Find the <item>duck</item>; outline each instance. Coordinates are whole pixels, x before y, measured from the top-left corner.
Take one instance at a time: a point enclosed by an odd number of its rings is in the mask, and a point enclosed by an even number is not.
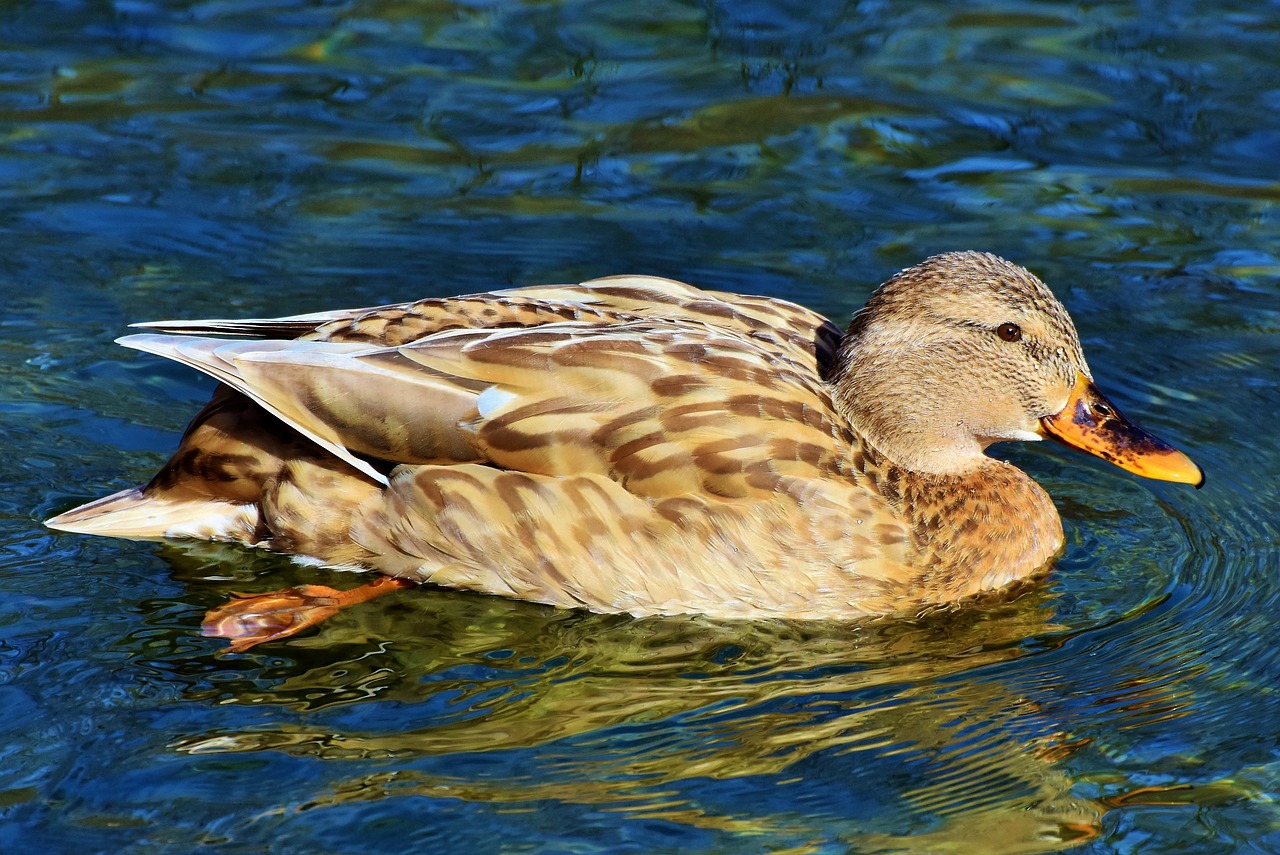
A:
[[[152,322],[118,343],[192,367],[221,383],[182,436],[176,452],[151,480],[46,520],[57,531],[138,539],[192,538],[227,541],[294,556],[306,563],[375,574],[372,580],[346,591],[315,584],[236,598],[206,615],[202,632],[229,640],[233,651],[288,637],[356,603],[419,584],[461,589],[566,608],[643,616],[701,614],[714,619],[856,620],[912,614],[974,600],[1046,572],[1065,547],[1061,519],[1050,497],[1025,471],[986,452],[996,442],[1054,439],[1147,478],[1202,485],[1204,473],[1188,456],[1129,421],[1095,386],[1072,319],[1047,286],[1026,268],[986,252],[958,251],[931,256],[881,284],[844,331],[816,312],[786,300],[713,291],[653,276],[613,276],[571,285],[538,286],[267,319]]]

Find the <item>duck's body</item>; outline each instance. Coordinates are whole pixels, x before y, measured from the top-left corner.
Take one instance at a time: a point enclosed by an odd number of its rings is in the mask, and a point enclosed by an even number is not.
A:
[[[231,540],[394,576],[564,606],[640,615],[697,612],[726,617],[846,618],[913,610],[999,588],[1044,568],[1063,546],[1060,520],[1048,496],[1023,471],[981,453],[990,441],[1031,438],[1080,401],[1088,371],[1068,317],[1041,282],[994,255],[954,252],[905,271],[880,290],[844,337],[826,318],[785,301],[704,291],[667,279],[627,277],[265,321],[176,322],[145,325],[179,335],[135,335],[121,342],[192,365],[226,384],[193,422],[174,457],[151,482],[51,519],[54,528],[131,537],[197,537]],[[1177,462],[1172,478],[1197,481],[1193,464]],[[252,336],[252,342],[196,337],[192,333]],[[1154,445],[1142,457],[1177,455]]]

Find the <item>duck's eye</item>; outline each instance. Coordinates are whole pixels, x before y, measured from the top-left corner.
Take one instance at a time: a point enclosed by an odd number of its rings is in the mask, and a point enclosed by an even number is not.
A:
[[[1022,330],[1017,324],[1011,323],[1004,323],[997,327],[996,332],[1001,339],[1007,342],[1016,342],[1021,340],[1022,336]]]

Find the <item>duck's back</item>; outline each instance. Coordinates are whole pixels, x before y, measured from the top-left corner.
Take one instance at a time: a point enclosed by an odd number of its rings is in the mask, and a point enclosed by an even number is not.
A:
[[[644,319],[705,324],[750,338],[763,348],[771,349],[824,377],[840,341],[841,330],[825,317],[796,303],[772,298],[703,290],[675,280],[648,276],[611,276],[573,285],[535,286],[363,308],[313,313],[272,319],[179,320],[135,324],[138,328],[189,335],[221,335],[359,343],[387,346],[406,345],[441,332],[458,329],[489,330],[532,327],[569,322],[608,326]]]

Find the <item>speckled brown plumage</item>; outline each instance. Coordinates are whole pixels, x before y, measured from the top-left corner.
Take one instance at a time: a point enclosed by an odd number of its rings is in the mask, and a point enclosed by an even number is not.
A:
[[[1070,317],[1043,284],[1023,269],[985,253],[953,253],[928,260],[885,283],[843,336],[826,318],[785,301],[707,291],[653,277],[623,277],[272,320],[164,322],[121,342],[192,365],[226,383],[193,422],[173,458],[150,483],[51,519],[53,527],[101,534],[222,538],[404,578],[569,607],[637,614],[701,612],[722,617],[844,618],[909,611],[993,590],[1044,568],[1062,546],[1062,528],[1050,499],[1024,472],[981,453],[993,440],[1034,439],[1089,376]],[[994,331],[1016,323],[1018,338],[1008,342]]]

